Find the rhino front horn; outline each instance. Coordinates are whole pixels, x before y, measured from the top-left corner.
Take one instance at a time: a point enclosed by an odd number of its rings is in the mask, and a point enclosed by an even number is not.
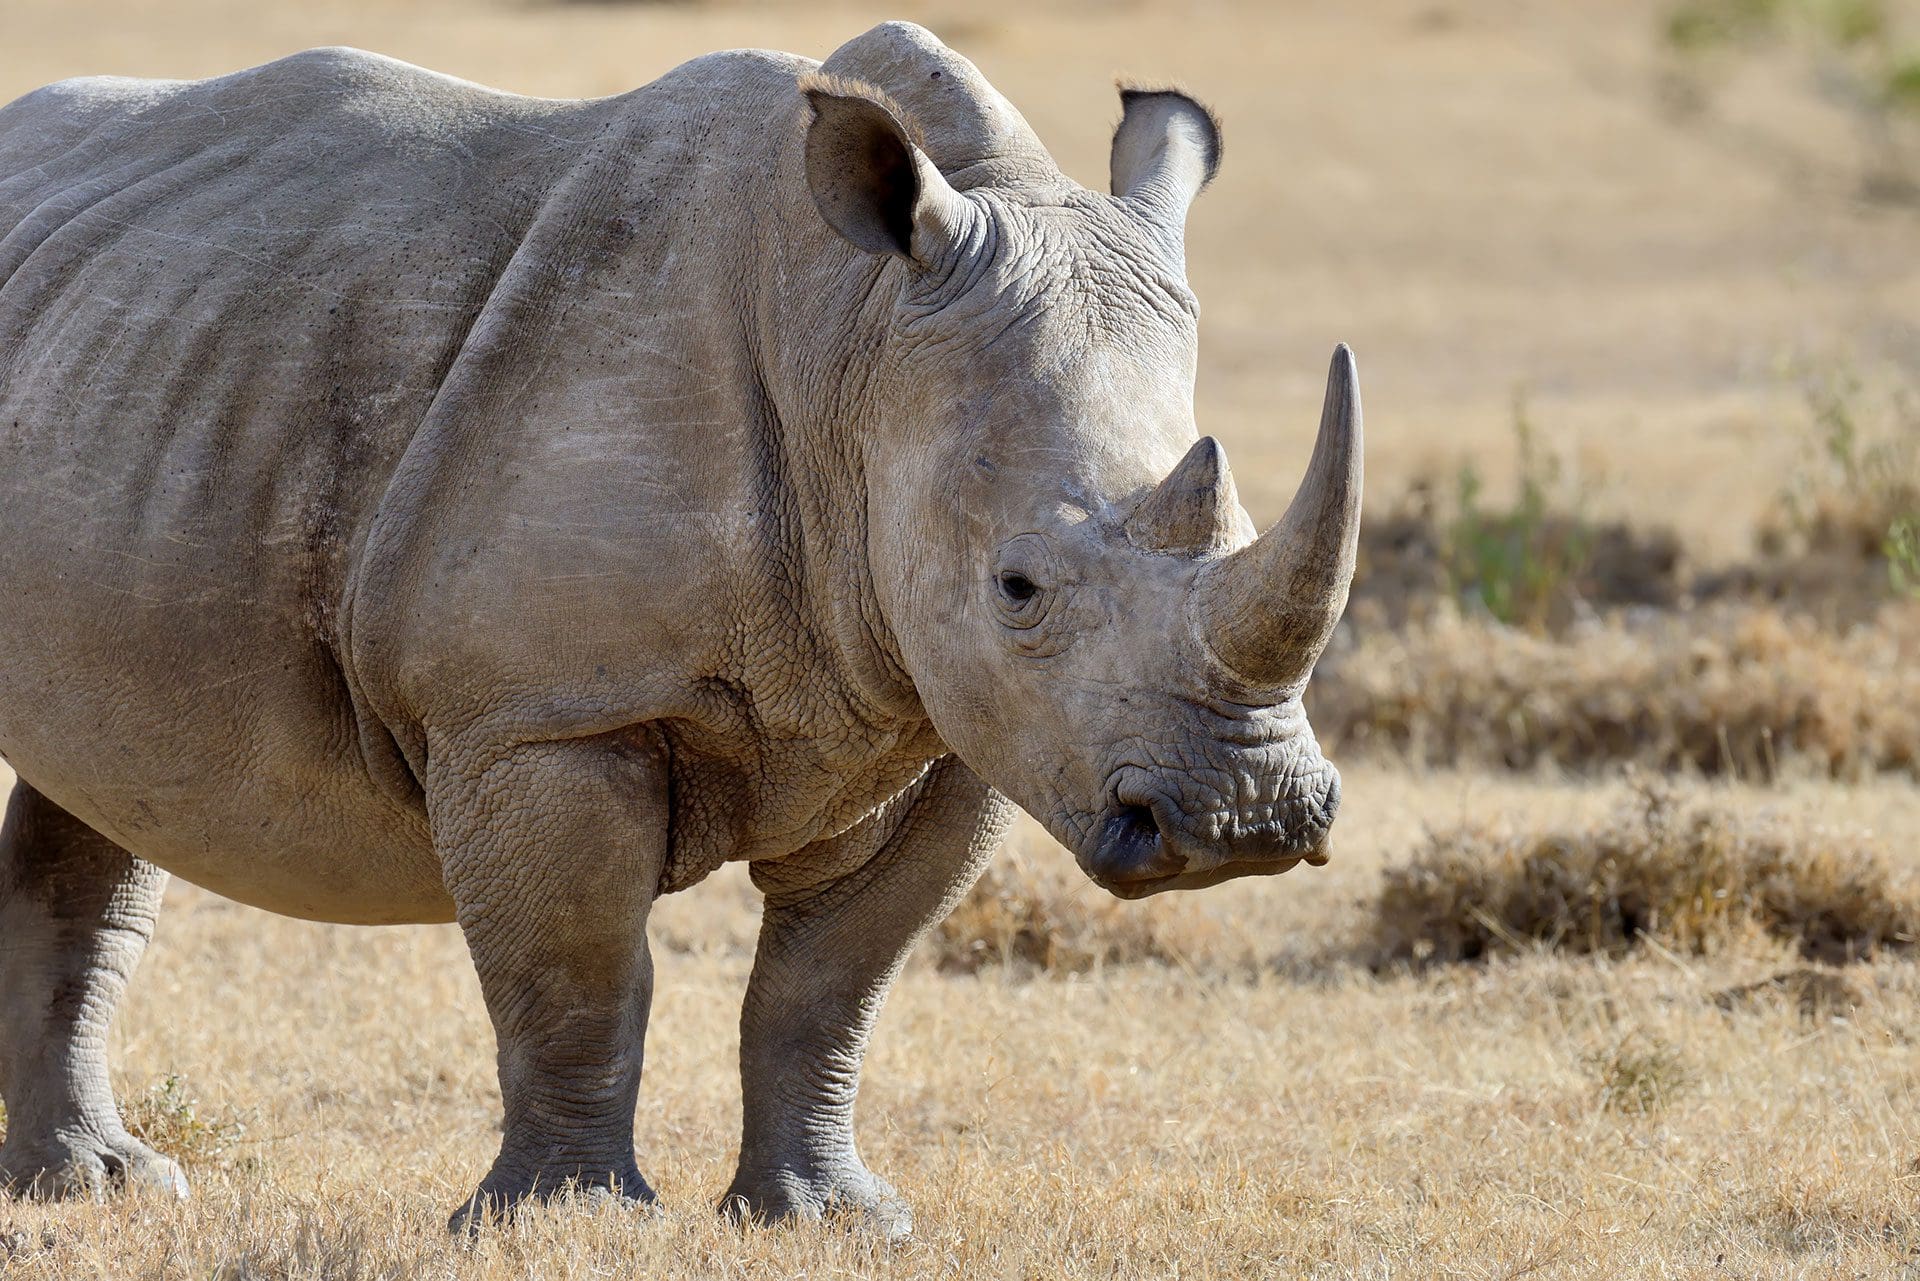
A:
[[[1345,608],[1356,560],[1361,506],[1363,439],[1361,407],[1353,353],[1342,343],[1333,355],[1318,436],[1305,478],[1281,521],[1252,543],[1204,570],[1198,585],[1200,616],[1209,648],[1230,671],[1257,688],[1272,689],[1300,682],[1311,671]]]

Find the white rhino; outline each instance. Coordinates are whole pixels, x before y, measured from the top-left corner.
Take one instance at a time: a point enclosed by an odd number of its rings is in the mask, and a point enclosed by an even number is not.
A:
[[[0,110],[0,748],[18,775],[0,844],[0,1184],[59,1193],[140,1182],[185,1193],[180,1169],[126,1132],[109,1091],[103,1033],[151,930],[168,872],[267,910],[334,923],[459,922],[496,1030],[505,1137],[459,1224],[569,1184],[648,1203],[631,1140],[652,980],[644,929],[653,899],[746,859],[766,916],[742,1016],[743,1139],[726,1209],[766,1219],[843,1211],[899,1233],[909,1214],[857,1155],[851,1115],[869,1029],[910,947],[971,885],[1020,804],[1103,886],[1126,898],[1322,861],[1339,785],[1303,718],[1300,692],[1345,603],[1359,519],[1361,429],[1352,361],[1340,348],[1308,477],[1281,524],[1256,541],[1215,441],[1195,438],[1196,306],[1183,272],[1184,212],[1220,159],[1216,122],[1178,91],[1125,90],[1106,195],[1069,182],[1010,103],[924,29],[887,23],[819,63],[755,50],[705,56],[628,95],[580,103],[517,98],[354,50],[319,50],[201,83],[92,78],[47,86]]]

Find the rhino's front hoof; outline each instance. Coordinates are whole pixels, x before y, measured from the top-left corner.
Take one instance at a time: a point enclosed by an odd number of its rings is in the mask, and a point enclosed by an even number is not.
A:
[[[114,1193],[140,1192],[172,1199],[187,1199],[190,1190],[181,1166],[129,1135],[106,1141],[63,1140],[42,1150],[28,1148],[15,1153],[11,1145],[0,1149],[0,1188],[13,1196],[54,1199],[84,1198],[101,1200]]]
[[[654,1217],[662,1213],[656,1194],[636,1169],[625,1172],[559,1179],[491,1174],[470,1199],[448,1220],[450,1233],[472,1235],[492,1223],[510,1222],[515,1212],[526,1205],[560,1203],[594,1211],[610,1207]]]
[[[827,1179],[808,1179],[787,1170],[756,1178],[738,1174],[718,1208],[735,1222],[776,1223],[829,1223],[872,1234],[892,1242],[909,1238],[914,1226],[911,1209],[885,1181],[863,1169]]]

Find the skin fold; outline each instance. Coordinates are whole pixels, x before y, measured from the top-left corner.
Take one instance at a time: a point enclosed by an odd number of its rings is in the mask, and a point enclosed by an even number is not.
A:
[[[1127,898],[1323,861],[1339,787],[1300,710],[1299,693],[1344,603],[1358,517],[1360,430],[1351,356],[1336,355],[1319,446],[1288,518],[1256,541],[1218,447],[1193,422],[1198,313],[1181,264],[1185,209],[1219,164],[1219,131],[1204,107],[1173,91],[1127,91],[1108,195],[1066,180],[1016,111],[964,60],[917,26],[885,23],[819,63],[765,51],[711,54],[621,97],[570,103],[509,96],[355,50],[318,50],[211,81],[68,80],[0,110],[0,753],[19,775],[0,839],[0,1186],[59,1194],[141,1183],[185,1195],[179,1168],[127,1135],[107,1087],[104,1028],[149,935],[168,873],[281,914],[348,923],[459,922],[495,1026],[505,1118],[500,1156],[454,1222],[466,1225],[566,1186],[647,1204],[631,1135],[652,983],[645,925],[653,899],[745,859],[767,906],[742,1018],[743,1137],[725,1211],[762,1219],[846,1214],[898,1235],[911,1214],[858,1157],[852,1114],[867,1037],[910,947],[967,892],[1020,805],[1045,823],[1096,881]]]

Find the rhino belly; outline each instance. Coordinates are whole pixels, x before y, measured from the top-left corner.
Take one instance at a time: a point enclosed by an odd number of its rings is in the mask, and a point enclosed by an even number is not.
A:
[[[23,587],[16,577],[0,625],[0,755],[24,780],[129,851],[227,897],[284,914],[319,920],[368,923],[448,920],[453,916],[423,815],[374,784],[360,760],[347,707],[315,691],[330,678],[324,669],[263,631],[240,626],[231,612],[190,618],[155,601],[128,601],[110,587],[76,583],[70,566]],[[220,621],[228,625],[223,644],[205,634]]]

